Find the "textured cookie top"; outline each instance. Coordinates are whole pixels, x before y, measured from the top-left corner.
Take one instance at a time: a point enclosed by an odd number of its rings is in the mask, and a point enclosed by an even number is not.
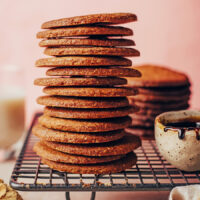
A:
[[[45,29],[52,28],[60,27],[73,26],[79,25],[94,24],[118,24],[132,22],[137,20],[137,16],[135,14],[129,13],[103,13],[101,14],[92,14],[88,15],[80,16],[65,18],[54,20],[48,21],[42,24],[41,28]]]
[[[130,78],[128,79],[128,83],[130,86],[149,87],[158,87],[177,86],[188,85],[189,83],[189,81],[187,75],[184,74],[170,69],[169,68],[151,65],[140,65],[142,66],[138,66],[134,67],[134,68],[139,70],[142,74],[142,77],[138,79],[139,78]]]
[[[55,38],[64,37],[83,36],[93,36],[97,35],[114,36],[129,36],[133,35],[133,31],[131,29],[123,27],[117,26],[111,27],[113,26],[79,26],[81,27],[76,27],[62,28],[54,29],[38,32],[36,36],[38,38]]]
[[[93,56],[67,56],[65,57],[59,57],[45,58],[37,60],[35,64],[37,68],[38,67],[50,67],[69,66],[129,66],[133,63],[129,59],[121,57],[117,57],[111,56],[112,57],[104,56],[99,57]]]
[[[102,37],[102,38],[98,36],[98,38],[77,38],[73,38],[49,39],[43,40],[39,42],[39,46],[44,47],[49,47],[68,46],[102,46],[106,47],[123,46],[131,46],[135,45],[135,42],[133,40],[127,39],[109,39],[105,37]]]

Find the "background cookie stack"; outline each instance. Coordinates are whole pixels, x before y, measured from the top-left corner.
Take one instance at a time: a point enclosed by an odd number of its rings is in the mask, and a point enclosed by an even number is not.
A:
[[[142,78],[128,78],[128,84],[131,89],[137,87],[139,91],[139,95],[129,98],[131,105],[136,105],[141,109],[137,114],[131,115],[132,119],[132,126],[126,131],[140,135],[146,136],[150,135],[153,136],[154,126],[154,120],[156,116],[162,113],[167,111],[187,109],[189,107],[190,89],[190,85],[188,77],[184,74],[164,67],[149,65],[141,65],[134,68],[137,69],[142,73]]]
[[[131,118],[127,115],[138,110],[136,106],[130,106],[126,96],[136,95],[138,93],[137,89],[122,86],[127,83],[126,79],[118,77],[141,77],[140,71],[127,67],[132,65],[131,60],[123,57],[130,56],[139,56],[139,52],[136,49],[121,47],[135,45],[132,40],[119,38],[119,36],[129,36],[133,34],[132,29],[116,26],[111,26],[111,24],[116,24],[136,21],[136,15],[127,13],[118,13],[116,14],[100,14],[68,18],[50,21],[43,24],[41,28],[50,29],[38,33],[37,38],[44,39],[40,42],[40,46],[46,47],[44,53],[55,57],[40,59],[36,61],[36,67],[49,67],[46,73],[49,78],[42,78],[35,80],[35,85],[46,86],[42,91],[50,96],[40,96],[37,100],[38,103],[46,106],[44,110],[44,115],[39,118],[39,124],[33,128],[33,133],[42,140],[35,145],[34,149],[38,155],[42,157],[42,161],[54,169],[74,173],[88,173],[101,174],[114,172],[118,172],[130,167],[136,163],[136,156],[132,151],[141,145],[140,139],[136,136],[125,133],[124,128],[128,127],[131,123]]]

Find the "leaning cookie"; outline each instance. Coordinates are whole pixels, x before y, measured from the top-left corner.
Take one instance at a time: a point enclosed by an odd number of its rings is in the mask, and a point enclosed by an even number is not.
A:
[[[80,16],[65,18],[58,19],[45,22],[42,24],[41,28],[45,29],[61,27],[75,26],[80,25],[99,24],[106,24],[104,25],[111,24],[120,24],[125,23],[132,22],[137,20],[137,16],[135,14],[129,13],[104,13],[100,14],[92,14],[88,15]]]

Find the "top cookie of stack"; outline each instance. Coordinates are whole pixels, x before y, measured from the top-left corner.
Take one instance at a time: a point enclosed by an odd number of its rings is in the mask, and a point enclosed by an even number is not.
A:
[[[138,93],[137,89],[122,86],[127,83],[126,79],[119,77],[141,77],[140,71],[128,67],[132,65],[131,59],[123,58],[130,56],[138,56],[141,54],[136,49],[124,47],[134,45],[134,41],[127,39],[122,39],[121,36],[130,36],[134,34],[131,29],[118,26],[111,26],[115,24],[131,22],[137,19],[134,14],[124,13],[116,13],[114,14],[99,14],[68,18],[50,21],[43,24],[41,28],[50,29],[38,33],[37,38],[44,39],[38,44],[42,47],[46,47],[44,51],[45,54],[54,57],[40,59],[36,61],[36,67],[50,67],[45,74],[50,78],[40,78],[35,80],[35,85],[46,86],[42,91],[51,96],[44,96],[37,99],[38,104],[46,105],[43,116],[39,118],[39,125],[36,125],[33,130],[34,134],[43,140],[35,146],[35,150],[42,158],[44,163],[57,170],[75,173],[93,173],[97,174],[115,172],[121,171],[132,166],[136,161],[136,156],[131,152],[140,145],[140,141],[138,137],[126,134],[123,129],[129,126],[131,121],[127,115],[137,110],[137,106],[130,107],[126,96],[136,95]],[[81,146],[83,142],[85,146]]]

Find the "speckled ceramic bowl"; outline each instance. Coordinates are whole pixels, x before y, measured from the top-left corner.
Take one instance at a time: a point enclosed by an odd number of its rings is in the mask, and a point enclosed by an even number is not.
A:
[[[182,110],[183,111],[178,111],[166,112],[156,117],[155,122],[155,137],[158,148],[160,152],[166,160],[177,168],[186,171],[195,171],[200,170],[200,131],[197,127],[196,130],[189,130],[185,129],[182,135],[178,134],[178,129],[168,129],[167,131],[166,125],[170,123],[194,122],[200,122],[200,111]]]

